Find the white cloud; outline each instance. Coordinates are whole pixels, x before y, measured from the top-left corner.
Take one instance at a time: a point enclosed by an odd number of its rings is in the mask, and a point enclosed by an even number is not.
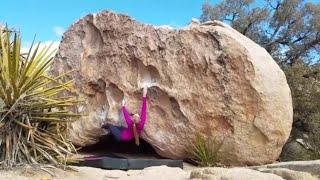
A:
[[[61,37],[65,31],[65,29],[63,27],[59,26],[55,26],[54,28],[53,26],[53,31],[57,37]]]
[[[173,21],[172,20],[169,24],[157,25],[152,25],[156,28],[161,28],[171,30],[178,29],[182,29],[186,27],[188,27],[180,24],[178,24]]]
[[[160,28],[172,30],[174,29],[172,26],[168,25],[161,25],[157,26],[153,26],[156,28]]]
[[[44,41],[46,42],[41,42],[39,48],[38,52],[40,52],[42,49],[51,45],[50,51],[51,49],[51,51],[55,50],[59,50],[58,49],[60,42],[58,41]],[[31,42],[26,42],[24,43],[23,44],[23,45],[21,49],[21,53],[28,53],[29,50],[31,46]],[[36,48],[37,44],[36,42],[33,46],[32,52]],[[52,56],[53,56],[56,54],[54,53]]]

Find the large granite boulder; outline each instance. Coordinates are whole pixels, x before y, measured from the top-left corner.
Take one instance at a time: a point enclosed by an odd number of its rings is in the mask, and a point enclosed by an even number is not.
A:
[[[116,124],[124,124],[120,110],[121,100],[124,96],[127,101],[129,111],[135,114],[139,112],[142,91],[141,88],[146,84],[150,87],[148,93],[148,118],[142,138],[152,145],[159,155],[170,158],[189,158],[188,149],[198,134],[210,139],[214,139],[215,145],[219,144],[218,158],[221,163],[232,165],[270,163],[277,159],[290,133],[292,122],[292,102],[289,88],[284,74],[274,60],[263,48],[222,22],[207,22],[202,24],[194,20],[188,27],[179,30],[166,27],[156,27],[139,23],[127,16],[108,12],[102,12],[98,14],[90,14],[73,24],[65,33],[54,62],[53,73],[57,74],[74,69],[77,71],[67,78],[73,78],[79,95],[85,98],[86,103],[78,108],[79,112],[85,114],[80,121],[73,123],[70,134],[74,143],[81,146],[86,146],[96,143],[102,135],[107,134],[100,127],[101,123],[107,121]]]

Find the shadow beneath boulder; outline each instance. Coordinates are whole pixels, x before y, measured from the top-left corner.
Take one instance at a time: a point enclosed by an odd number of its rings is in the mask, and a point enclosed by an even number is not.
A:
[[[142,139],[140,139],[140,146],[136,146],[134,142],[134,141],[125,142],[121,141],[121,142],[114,139],[112,135],[108,135],[101,138],[100,142],[94,145],[82,148],[79,152],[80,154],[84,154],[100,156],[111,155],[115,155],[127,158],[146,158],[159,159],[161,158],[155,151],[152,146]]]

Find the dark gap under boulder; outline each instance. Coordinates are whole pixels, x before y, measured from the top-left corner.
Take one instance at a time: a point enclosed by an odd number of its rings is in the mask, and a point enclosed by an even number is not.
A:
[[[128,158],[162,158],[155,151],[150,144],[145,141],[142,139],[140,139],[140,146],[136,146],[134,142],[134,141],[125,142],[121,141],[121,142],[116,140],[113,136],[107,135],[108,136],[103,136],[99,142],[97,144],[82,148],[79,152],[81,154],[86,154],[90,155],[103,156],[112,154]]]

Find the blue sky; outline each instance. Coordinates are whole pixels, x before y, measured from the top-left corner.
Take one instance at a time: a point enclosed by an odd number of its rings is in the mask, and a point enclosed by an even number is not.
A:
[[[37,36],[36,41],[59,41],[64,30],[66,30],[73,22],[89,13],[95,13],[104,10],[111,10],[115,12],[128,14],[135,19],[141,22],[157,25],[167,24],[176,27],[180,27],[186,25],[193,17],[198,18],[201,14],[201,7],[205,0],[2,0],[0,8],[0,22],[7,23],[10,27],[14,27],[22,32],[23,43],[30,43],[36,33]],[[219,2],[222,0],[210,0],[209,3],[214,4]],[[256,0],[257,4],[261,3],[262,0]],[[309,0],[307,1],[319,2],[319,0]]]
[[[148,0],[6,0],[1,2],[0,11],[0,22],[5,23],[18,29],[22,32],[23,41],[32,41],[34,34],[36,34],[39,41],[46,41],[51,40],[55,41],[60,40],[60,34],[74,22],[81,17],[85,16],[86,14],[98,12],[104,10],[111,10],[115,12],[128,14],[137,20],[146,23],[158,25],[165,24],[175,27],[184,26],[194,17],[198,18],[201,13],[201,7],[204,1],[205,0],[160,0],[156,1]]]

